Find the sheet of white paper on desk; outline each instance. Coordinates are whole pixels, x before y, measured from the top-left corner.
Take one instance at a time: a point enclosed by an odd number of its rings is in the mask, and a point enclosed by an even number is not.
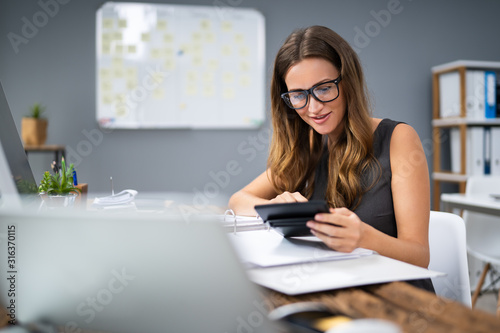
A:
[[[291,265],[249,269],[247,273],[252,281],[262,286],[287,294],[292,295],[359,286],[396,281],[404,281],[442,276],[447,274],[427,269],[373,253],[373,255],[359,257],[355,259],[311,262]]]
[[[364,256],[373,254],[373,251],[359,248],[350,253],[337,252],[330,249],[317,238],[313,236],[309,237],[285,238],[271,228],[270,230],[259,230],[246,232],[232,233],[228,235],[236,251],[242,262],[250,266],[267,267],[293,264],[309,262],[335,260],[357,258]]]
[[[116,194],[110,196],[100,197],[96,197],[94,200],[93,205],[96,206],[100,206],[104,207],[105,206],[122,205],[127,204],[133,201],[138,192],[134,190],[128,189],[120,192]]]

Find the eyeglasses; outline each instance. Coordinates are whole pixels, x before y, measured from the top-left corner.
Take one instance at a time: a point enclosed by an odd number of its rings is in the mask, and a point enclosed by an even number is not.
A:
[[[293,109],[299,109],[304,108],[307,104],[309,95],[311,95],[318,101],[323,103],[330,102],[338,98],[339,94],[339,89],[338,85],[341,80],[341,75],[339,77],[333,80],[321,83],[314,86],[307,90],[294,90],[286,92],[281,94],[281,98],[285,101],[288,106]]]

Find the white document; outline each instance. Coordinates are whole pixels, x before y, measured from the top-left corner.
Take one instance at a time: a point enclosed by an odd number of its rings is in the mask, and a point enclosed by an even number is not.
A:
[[[376,254],[354,259],[316,262],[274,267],[249,269],[248,274],[252,281],[265,287],[287,294],[292,295],[373,284],[400,281],[439,277],[447,274],[430,270]]]
[[[346,259],[350,259],[373,254],[373,251],[359,248],[350,253],[338,252],[330,249],[320,240],[316,236],[286,238],[281,235],[272,229],[268,230],[261,230],[233,233],[228,234],[229,238],[242,262],[250,266],[267,267],[302,263]]]

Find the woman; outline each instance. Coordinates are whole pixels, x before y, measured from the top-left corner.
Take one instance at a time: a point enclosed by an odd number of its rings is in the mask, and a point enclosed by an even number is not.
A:
[[[275,61],[271,89],[273,137],[271,144],[267,170],[230,198],[229,205],[239,215],[255,215],[254,206],[258,204],[306,201],[312,199],[325,199],[332,208],[329,213],[318,214],[306,224],[314,234],[333,250],[349,252],[359,247],[373,250],[383,255],[426,268],[429,262],[428,225],[430,210],[430,187],[426,158],[418,136],[409,125],[386,119],[371,118],[363,72],[357,55],[345,40],[326,27],[313,26],[292,32],[278,52]],[[430,280],[418,282],[419,286],[432,290]]]

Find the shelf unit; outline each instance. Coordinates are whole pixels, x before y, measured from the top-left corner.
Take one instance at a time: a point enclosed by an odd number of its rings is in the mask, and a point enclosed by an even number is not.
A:
[[[500,62],[459,60],[434,67],[432,68],[433,104],[432,137],[433,135],[433,171],[432,176],[434,189],[433,194],[434,199],[433,206],[433,210],[439,210],[440,205],[441,185],[442,182],[458,183],[459,193],[464,193],[467,179],[466,168],[466,138],[467,128],[471,126],[500,126],[500,118],[470,119],[466,117],[466,70],[489,70],[497,72],[497,77],[500,73]],[[451,73],[449,72],[458,72],[459,78],[459,117],[440,118],[440,95],[439,78],[441,74]],[[460,147],[460,172],[458,173],[441,169],[441,148],[442,143],[440,139],[442,130],[454,127],[459,129]]]

